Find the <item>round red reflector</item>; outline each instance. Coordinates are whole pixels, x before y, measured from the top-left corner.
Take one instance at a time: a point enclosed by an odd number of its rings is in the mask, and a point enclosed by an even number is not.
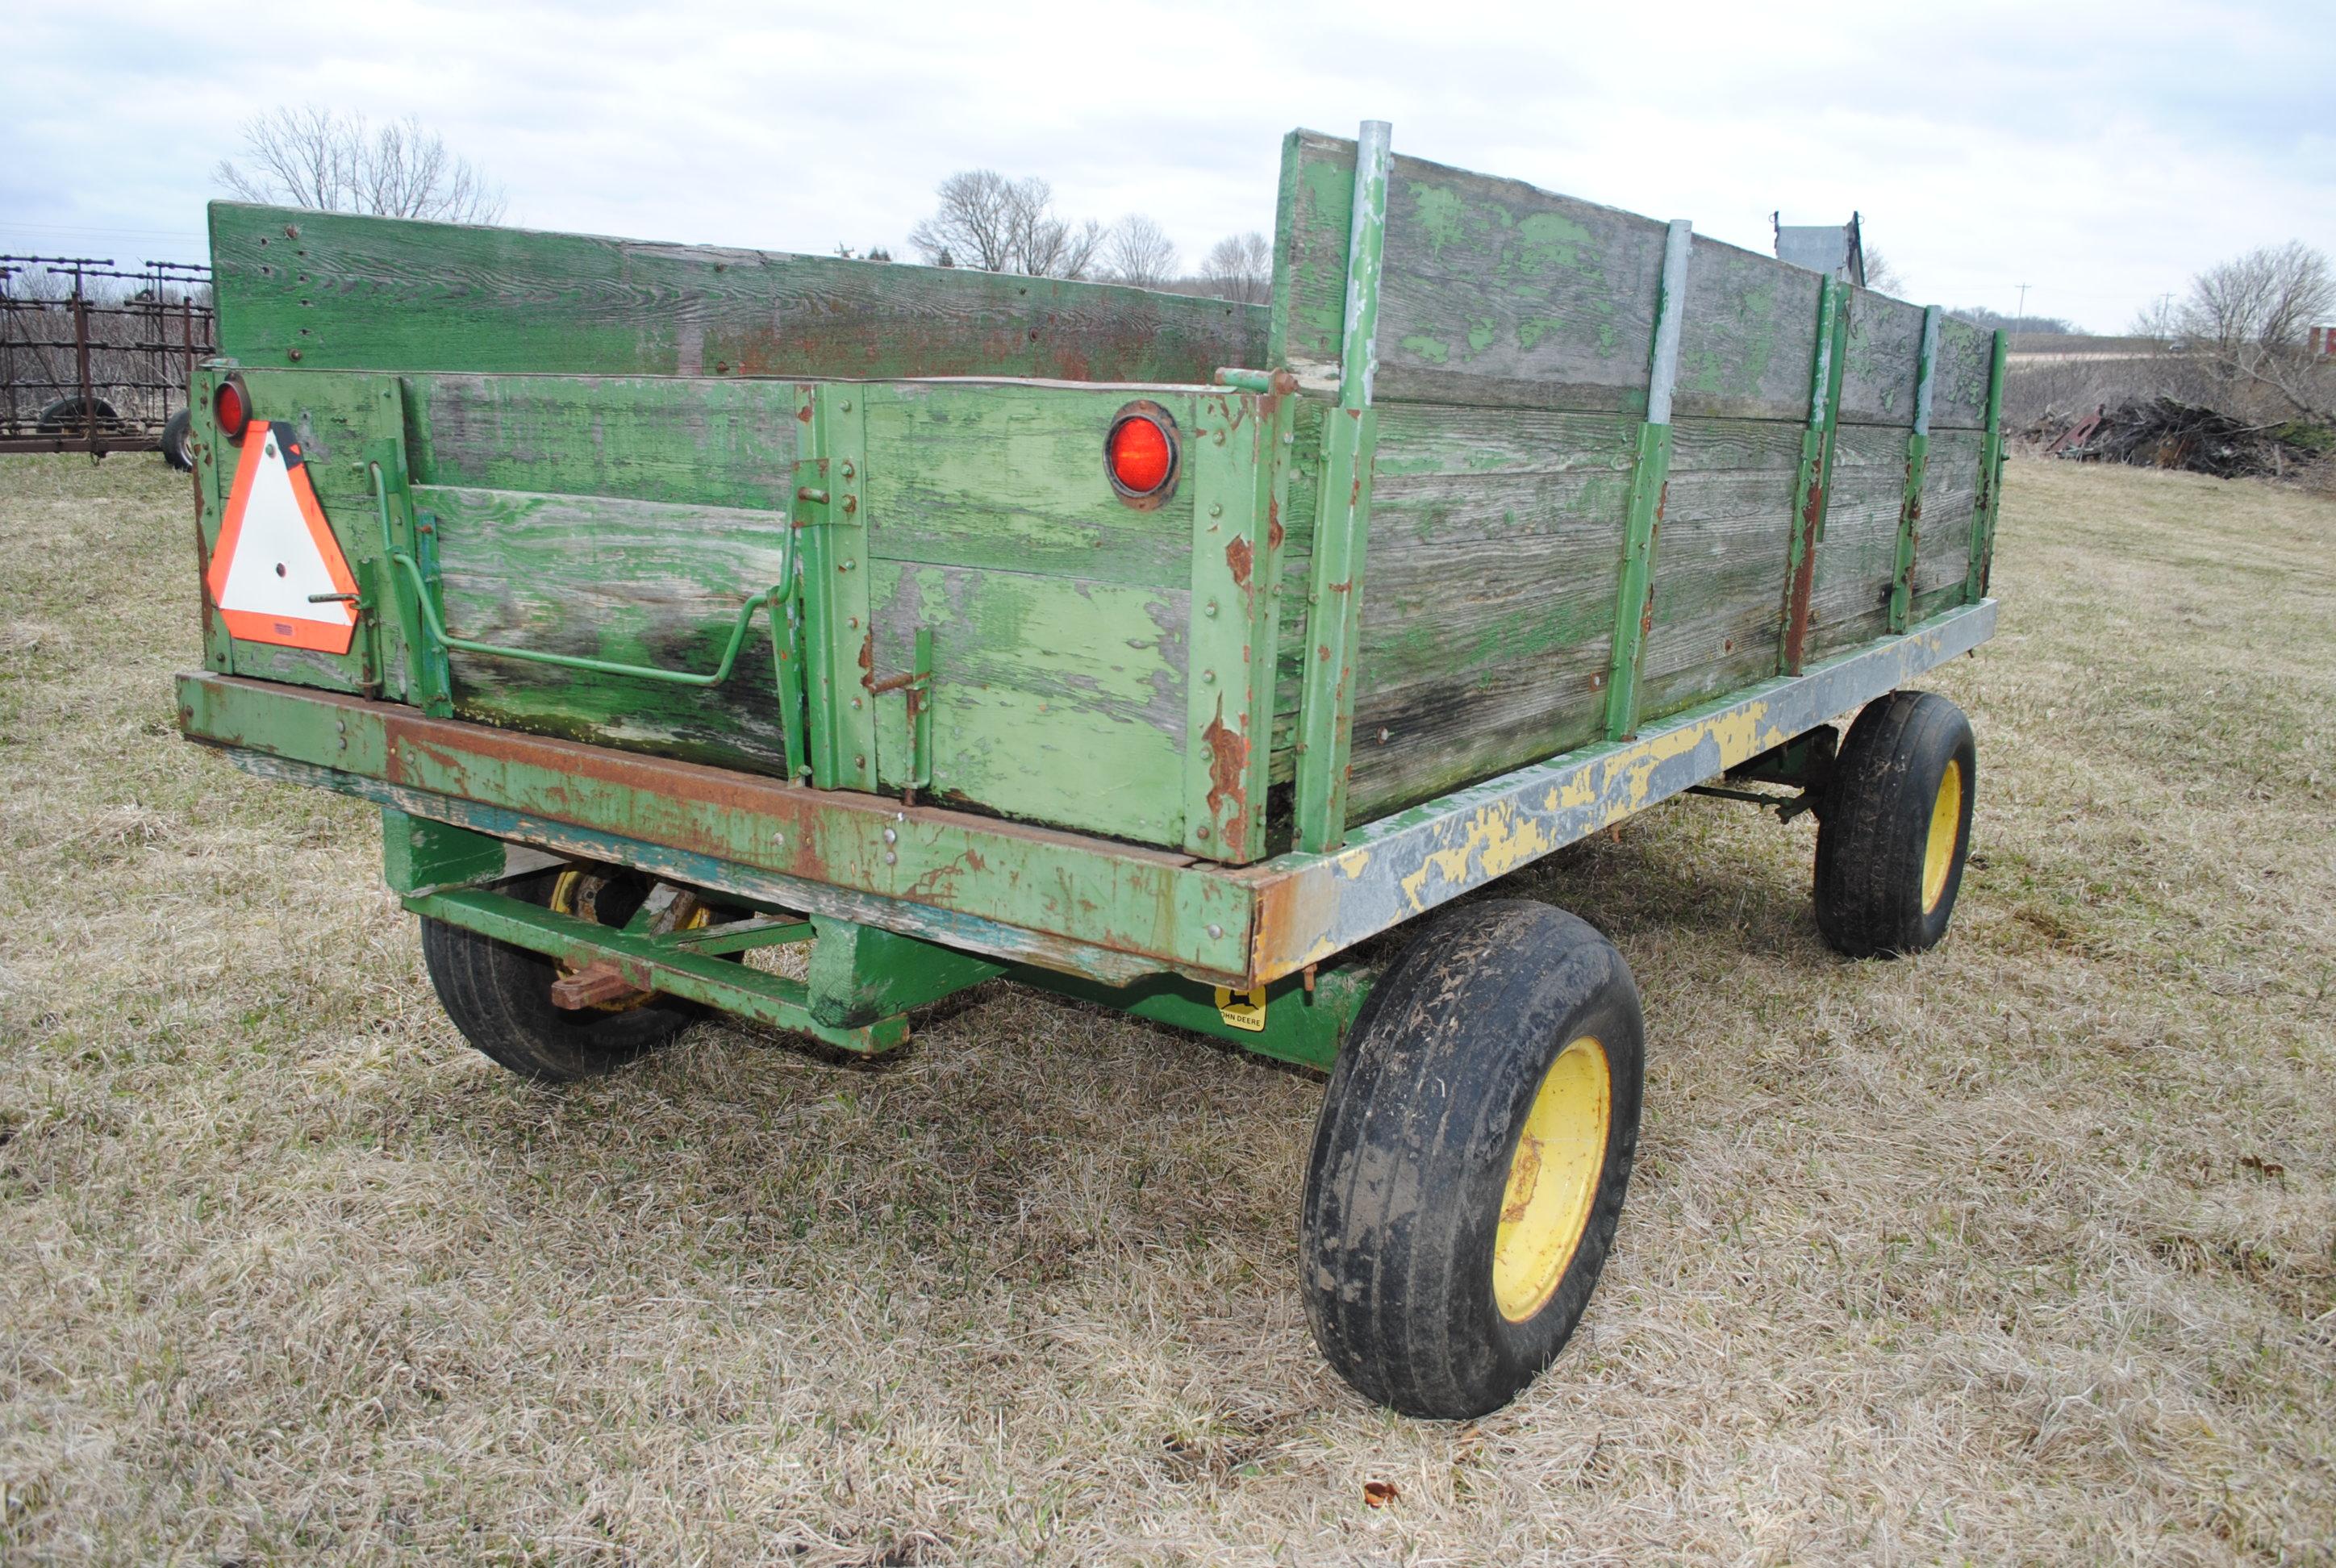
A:
[[[218,424],[222,433],[232,439],[241,439],[248,423],[248,414],[240,387],[235,382],[221,382],[215,394],[215,413]]]
[[[1114,428],[1108,442],[1111,472],[1121,487],[1136,495],[1147,494],[1160,488],[1169,479],[1173,464],[1173,451],[1166,432],[1149,417],[1139,415],[1125,418]]]

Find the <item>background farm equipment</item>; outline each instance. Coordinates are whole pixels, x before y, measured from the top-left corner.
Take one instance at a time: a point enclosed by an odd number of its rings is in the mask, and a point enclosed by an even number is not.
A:
[[[137,271],[118,270],[110,258],[0,255],[0,453],[85,451],[94,459],[111,452],[160,450],[173,467],[192,468],[185,391],[196,366],[214,351],[215,330],[207,266],[146,260]]]

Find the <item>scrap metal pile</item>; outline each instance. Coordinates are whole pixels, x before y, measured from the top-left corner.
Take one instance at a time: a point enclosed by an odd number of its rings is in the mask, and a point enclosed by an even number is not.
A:
[[[2292,423],[2251,424],[2214,409],[2163,396],[2101,405],[2081,418],[2049,412],[2021,433],[2023,439],[2041,455],[2196,472],[2222,478],[2290,476],[2322,460],[2322,453],[2303,438],[2305,433]]]

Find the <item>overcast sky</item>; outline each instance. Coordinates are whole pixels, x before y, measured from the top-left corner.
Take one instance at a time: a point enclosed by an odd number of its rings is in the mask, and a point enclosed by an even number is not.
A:
[[[2028,309],[2109,332],[2206,264],[2256,245],[2298,239],[2336,253],[2336,6],[2324,0],[2247,4],[1837,5],[1806,12],[1738,3],[1485,6],[1460,4],[990,5],[909,4],[818,8],[678,0],[649,5],[302,0],[262,5],[14,3],[0,51],[0,249],[200,260],[203,206],[247,117],[287,103],[420,117],[508,189],[508,221],[530,227],[803,250],[902,242],[942,175],[975,165],[1050,179],[1068,216],[1153,215],[1192,260],[1226,232],[1271,229],[1280,136],[1299,124],[1347,134],[1366,116],[1391,120],[1397,150],[1624,207],[1765,252],[1772,209],[1790,222],[1837,221],[1857,208],[1915,302],[2013,309],[2026,282]]]

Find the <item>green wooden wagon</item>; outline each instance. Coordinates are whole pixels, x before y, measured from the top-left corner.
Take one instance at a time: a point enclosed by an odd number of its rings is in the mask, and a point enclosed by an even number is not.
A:
[[[1624,959],[1588,924],[1539,902],[1462,896],[1665,798],[1696,789],[1815,811],[1818,927],[1845,954],[1908,953],[1941,939],[1955,900],[1972,816],[1973,738],[1952,704],[1902,687],[1988,636],[2004,343],[1957,320],[1622,212],[1391,153],[1385,124],[1349,141],[1298,131],[1284,142],[1271,308],[1071,281],[218,204],[210,212],[221,351],[196,385],[207,667],[178,681],[182,727],[251,772],[377,802],[389,883],[416,914],[435,989],[462,1033],[504,1066],[548,1080],[610,1069],[715,1008],[859,1053],[900,1046],[920,1005],[1003,975],[1330,1072],[1303,1197],[1301,1288],[1323,1352],[1365,1394],[1412,1414],[1458,1417],[1503,1404],[1553,1358],[1580,1317],[1613,1238],[1635,1147],[1642,1084],[1641,1010]]]

